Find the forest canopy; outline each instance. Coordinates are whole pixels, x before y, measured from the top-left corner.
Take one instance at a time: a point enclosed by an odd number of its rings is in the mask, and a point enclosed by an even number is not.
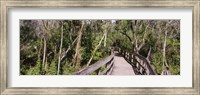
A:
[[[111,55],[111,49],[115,47],[122,49],[131,53],[136,53],[142,56],[147,57],[155,71],[158,75],[162,74],[164,67],[167,67],[167,70],[173,75],[180,75],[180,20],[20,20],[20,75],[69,75],[74,73],[93,64],[98,61],[103,59]],[[99,73],[93,72],[92,75],[96,75]]]

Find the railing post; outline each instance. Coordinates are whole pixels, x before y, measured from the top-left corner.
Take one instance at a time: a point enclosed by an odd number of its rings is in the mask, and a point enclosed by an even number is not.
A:
[[[147,65],[145,65],[145,69],[147,70],[145,72],[148,76],[150,73]],[[146,62],[145,64],[147,64]]]
[[[129,59],[130,63],[132,59],[132,54],[130,52],[129,54]]]
[[[114,49],[112,49],[112,53],[110,54],[113,54],[114,53]]]
[[[126,52],[126,59],[128,59],[128,52]]]
[[[101,70],[101,68],[100,68],[96,70],[98,76],[99,74],[100,76]]]
[[[118,52],[121,53],[121,48],[118,48]]]
[[[125,57],[127,60],[127,52],[125,52]]]
[[[131,58],[131,62],[133,62],[134,58],[132,53]]]
[[[126,55],[126,59],[128,59],[128,52],[126,52],[127,54]]]
[[[127,58],[129,61],[129,52],[127,52]]]

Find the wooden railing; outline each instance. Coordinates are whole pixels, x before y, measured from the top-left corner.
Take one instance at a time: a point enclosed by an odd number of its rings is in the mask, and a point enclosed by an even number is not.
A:
[[[94,72],[95,72],[99,75],[108,75],[112,72],[114,61],[114,51],[118,51],[118,53],[124,57],[133,67],[134,71],[136,74],[137,75],[157,75],[154,69],[154,67],[151,63],[151,61],[147,58],[143,56],[138,53],[130,53],[121,49],[122,48],[112,48],[111,51],[111,55],[101,60],[100,60],[93,64],[73,74],[76,75],[89,75],[93,73]],[[104,67],[103,71],[102,69],[101,71],[102,67]]]
[[[93,64],[89,66],[88,67],[81,70],[73,74],[76,75],[89,75],[94,72],[97,72],[99,76],[100,75],[109,75],[111,73],[114,61],[114,53],[111,54],[111,55],[101,60],[100,60]],[[102,71],[101,72],[101,67],[102,67],[105,66],[104,70]]]
[[[137,53],[130,53],[121,49],[122,48],[117,48],[119,53],[123,56],[124,56],[125,59],[133,66],[134,66],[134,70],[136,74],[137,73],[143,75],[156,75],[156,73],[153,66],[148,58],[146,58],[143,56]]]

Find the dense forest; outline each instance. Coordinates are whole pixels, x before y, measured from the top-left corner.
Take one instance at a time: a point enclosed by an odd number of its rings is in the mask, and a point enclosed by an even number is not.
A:
[[[137,52],[143,56],[148,56],[149,49],[151,49],[151,54],[150,52],[149,58],[157,74],[160,75],[162,72],[164,66],[167,67],[172,75],[180,75],[180,20],[20,20],[20,75],[68,75],[78,71],[89,66],[98,61],[110,55],[110,51],[112,47],[119,47],[124,50],[131,52]]]

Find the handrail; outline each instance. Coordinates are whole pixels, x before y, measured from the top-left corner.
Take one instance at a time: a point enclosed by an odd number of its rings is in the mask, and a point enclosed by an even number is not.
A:
[[[100,60],[93,64],[73,74],[76,75],[86,75],[90,74],[95,71],[102,67],[104,65],[108,65],[108,67],[110,63],[113,64],[114,54],[111,54],[111,55],[101,60]],[[107,69],[105,70],[110,70],[111,66],[112,67],[111,65],[109,69]],[[106,73],[102,73],[102,72],[99,74],[104,74]],[[109,71],[105,71],[103,72],[107,72]]]
[[[122,48],[118,48],[118,51],[124,56],[126,60],[135,65],[136,65],[137,70],[138,69],[139,73],[143,74],[152,75],[156,75],[156,73],[151,64],[150,60],[143,56],[138,53],[134,52],[135,53],[128,53],[127,55],[127,52],[122,50],[120,49]],[[135,63],[131,61],[132,59],[136,61],[138,62],[135,62]],[[137,66],[138,64],[138,67]]]
[[[150,60],[141,55],[137,53],[136,52],[136,56],[140,58],[141,60],[145,61],[146,64],[149,71],[149,74],[152,75],[156,75],[155,69],[154,71],[151,65]]]
[[[134,52],[135,53],[128,53],[125,51],[121,50],[121,48],[118,48],[118,52],[122,54],[129,63],[131,63],[131,64],[136,66],[136,69],[138,73],[143,74],[152,75],[156,75],[156,73],[151,64],[150,60],[147,58],[143,56],[138,53]],[[102,66],[106,65],[106,67],[104,71],[100,72],[98,72],[99,75],[110,74],[110,73],[112,70],[114,62],[114,51],[115,50],[111,49],[111,55],[101,60],[100,60],[93,64],[88,67],[85,68],[73,74],[76,75],[88,75],[95,71],[99,71],[100,70]],[[135,60],[135,64],[134,62]]]
[[[111,64],[108,64],[105,70],[99,73],[99,75],[104,75],[110,73],[109,70],[110,72],[114,63],[114,60],[113,60],[109,63]]]

